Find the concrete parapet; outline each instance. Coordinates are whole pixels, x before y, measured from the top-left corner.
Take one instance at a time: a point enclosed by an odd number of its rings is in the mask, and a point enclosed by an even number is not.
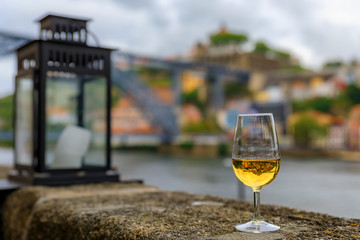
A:
[[[144,185],[132,184],[105,183],[62,187],[27,187],[12,193],[5,203],[3,216],[5,239],[13,240],[24,239],[86,239],[90,240],[97,239],[200,239],[204,240],[217,239],[229,240],[234,239],[353,239],[360,238],[360,220],[334,217],[327,215],[278,206],[266,205],[262,206],[263,219],[281,226],[281,230],[274,233],[252,234],[234,231],[234,225],[250,220],[252,216],[252,210],[251,203],[239,200],[232,200],[213,196],[164,191],[154,187]]]

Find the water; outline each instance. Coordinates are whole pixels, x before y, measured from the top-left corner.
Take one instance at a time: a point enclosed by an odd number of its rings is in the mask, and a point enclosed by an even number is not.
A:
[[[312,211],[326,213],[339,217],[360,218],[360,162],[347,162],[328,159],[316,159],[308,160],[284,157],[281,161],[281,166],[279,174],[275,180],[261,191],[261,201],[265,204],[273,204],[287,206]],[[216,158],[181,157],[161,155],[151,152],[113,152],[113,165],[117,167],[123,179],[144,179],[146,184],[157,186],[162,189],[216,195],[229,198],[238,198],[239,190],[243,193],[246,200],[252,201],[252,193],[250,188],[242,186],[236,178],[230,165],[230,159]],[[12,165],[12,153],[10,149],[0,149],[0,165]]]
[[[347,162],[330,159],[316,159],[308,160],[284,157],[281,161],[281,167],[278,177],[269,185],[264,187],[261,192],[261,203],[287,206],[317,212],[327,213],[335,216],[353,218],[360,218],[359,204],[360,200],[360,162]],[[200,193],[211,194],[229,198],[237,198],[242,190],[246,200],[252,201],[253,195],[251,189],[239,183],[235,176],[231,167],[231,159],[210,158],[179,157],[159,155],[152,153],[116,152],[113,156],[115,165],[119,170],[123,178],[137,178],[144,179],[147,184],[154,185],[167,190],[178,190],[193,193]]]

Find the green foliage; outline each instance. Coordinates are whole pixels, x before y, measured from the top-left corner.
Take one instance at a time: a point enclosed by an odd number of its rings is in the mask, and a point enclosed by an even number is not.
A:
[[[294,65],[287,67],[286,70],[293,73],[299,73],[308,72],[312,70],[307,69],[300,65]]]
[[[170,87],[171,85],[171,78],[169,70],[165,69],[158,68],[148,67],[143,66],[136,69],[136,73],[137,72],[143,81],[151,87]]]
[[[299,112],[303,111],[308,110],[308,105],[306,100],[294,100],[292,103],[292,110],[295,112]]]
[[[277,57],[281,59],[288,60],[290,60],[291,56],[289,53],[282,51],[276,50],[272,50],[272,51],[275,55]]]
[[[8,141],[4,140],[1,140],[0,143],[0,147],[3,147],[10,148],[14,146],[14,144],[12,140]]]
[[[184,104],[191,103],[189,104],[193,104],[203,113],[204,113],[206,105],[206,103],[202,101],[199,100],[199,93],[198,89],[194,89],[193,91],[187,93],[183,93],[182,96],[182,101]]]
[[[0,131],[8,131],[12,130],[13,126],[12,122],[13,110],[13,95],[9,95],[0,99]]]
[[[229,152],[229,147],[228,143],[222,142],[224,143],[220,143],[218,146],[219,150],[219,154],[222,156],[228,156]]]
[[[207,119],[197,123],[193,123],[188,125],[183,128],[183,132],[188,133],[221,133],[222,131],[222,130],[218,125],[215,120],[209,119]]]
[[[179,144],[180,148],[185,149],[192,149],[194,146],[194,142],[190,140],[182,142]]]
[[[304,114],[299,117],[299,119],[293,124],[291,133],[293,136],[297,145],[303,147],[307,147],[316,139],[320,137],[326,136],[326,135],[328,131],[328,126],[322,125],[321,125],[312,117],[305,114]]]
[[[217,34],[210,36],[210,41],[211,45],[225,45],[231,43],[240,44],[244,43],[248,40],[247,36],[243,34],[225,33],[219,33],[221,34]]]
[[[317,98],[311,99],[309,102],[310,107],[315,110],[327,113],[329,113],[332,105],[333,101],[331,98],[323,97],[319,97]]]
[[[341,92],[333,101],[332,107],[332,111],[331,111],[333,114],[346,116],[350,110],[353,105],[360,104],[360,88],[358,87],[354,84],[350,84],[345,90],[346,91]]]
[[[267,46],[267,44],[261,41],[259,41],[255,43],[255,47],[253,51],[254,53],[258,53],[264,55],[270,51],[271,49],[271,48]]]
[[[171,85],[171,79],[169,78],[156,78],[152,79],[146,82],[151,86],[149,87],[170,87]]]
[[[228,98],[232,98],[247,97],[251,95],[251,93],[247,86],[247,85],[239,83],[226,83],[224,89],[224,93],[227,99]]]
[[[339,95],[334,98],[320,97],[312,99],[305,100],[299,101],[293,101],[292,104],[293,111],[297,112],[302,111],[311,110],[315,110],[335,115],[339,115],[346,116],[353,105],[360,104],[360,88],[355,85],[356,84],[352,84],[347,87],[345,91],[339,93]]]
[[[323,68],[327,68],[338,67],[342,66],[344,64],[340,61],[329,61],[331,62],[326,62],[323,66]]]
[[[196,103],[198,100],[198,90],[196,89],[190,92],[184,93],[183,92],[182,97],[183,103]]]
[[[265,42],[259,41],[255,43],[255,46],[253,52],[256,53],[263,55],[271,54],[271,55],[275,56],[275,58],[284,60],[289,61],[291,58],[291,54],[287,52],[274,49],[270,48]]]
[[[355,84],[351,84],[347,87],[346,92],[346,96],[347,94],[349,101],[350,99],[351,104],[355,105],[356,104],[360,104],[360,88],[358,88]]]
[[[296,111],[314,110],[323,112],[328,113],[330,113],[333,105],[334,100],[332,98],[322,97],[318,97],[316,98],[307,100],[299,101],[293,101],[292,104],[293,111],[298,112]]]
[[[346,90],[342,92],[335,98],[333,100],[331,111],[332,114],[346,116],[353,105],[360,104],[360,88],[358,87],[354,84],[350,84],[346,89]]]
[[[136,69],[136,73],[137,72],[140,74],[144,73],[149,74],[168,74],[169,72],[168,70],[164,69],[151,67],[141,66]]]
[[[331,113],[335,115],[339,115],[346,116],[349,112],[352,105],[351,102],[348,97],[346,92],[341,92],[337,97],[333,99],[333,103],[331,109]]]

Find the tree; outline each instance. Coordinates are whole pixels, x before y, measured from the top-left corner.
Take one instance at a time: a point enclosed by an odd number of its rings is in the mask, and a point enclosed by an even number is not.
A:
[[[308,69],[307,69],[302,66],[298,64],[293,65],[289,66],[285,69],[288,71],[292,73],[298,73],[309,72],[312,70]]]
[[[239,83],[226,83],[224,87],[224,93],[226,98],[228,99],[233,98],[237,98],[237,99],[251,96],[251,93],[247,86],[247,85]]]
[[[271,49],[272,48],[268,47],[268,45],[261,41],[259,41],[255,43],[255,47],[253,51],[254,53],[258,53],[264,55],[268,53]]]
[[[272,54],[275,58],[285,60],[287,61],[291,59],[291,54],[287,52],[274,49],[270,48],[265,42],[259,41],[255,43],[255,46],[253,52],[256,53],[263,55]]]
[[[333,99],[333,103],[331,109],[331,113],[335,115],[347,116],[351,108],[352,104],[347,95],[345,92],[340,92],[340,94],[336,97]]]
[[[326,136],[326,135],[328,131],[328,126],[319,124],[316,119],[306,114],[302,114],[293,125],[291,131],[292,134],[295,140],[295,143],[300,147],[305,147],[303,148],[309,147],[314,140],[320,137]]]
[[[316,97],[318,98],[310,99],[308,102],[309,109],[311,109],[319,111],[326,113],[329,113],[331,109],[333,103],[333,99],[325,97]]]
[[[330,62],[326,62],[323,66],[323,68],[327,68],[338,67],[342,66],[344,64],[340,61],[328,61]]]
[[[289,53],[283,51],[277,50],[272,50],[272,51],[275,55],[276,57],[284,60],[290,60],[291,56]]]
[[[355,84],[351,84],[347,87],[346,92],[346,94],[353,105],[358,104],[360,104],[360,88],[358,88]]]
[[[224,45],[232,43],[237,44],[242,44],[248,41],[248,37],[247,36],[243,34],[227,33],[220,33],[210,36],[210,41],[211,45]]]
[[[217,123],[216,120],[211,118],[212,119],[206,119],[201,121],[197,123],[192,123],[187,125],[183,127],[182,131],[186,133],[222,133],[222,129],[220,127]]]
[[[331,112],[334,101],[334,99],[326,97],[319,97],[311,99],[300,101],[293,101],[292,106],[294,111],[301,111],[310,110],[314,110],[326,113],[330,113]]]
[[[190,92],[182,94],[182,100],[183,104],[188,104],[186,103],[194,104],[203,114],[205,111],[205,107],[206,103],[200,100],[199,97],[199,90],[197,89],[195,89]]]

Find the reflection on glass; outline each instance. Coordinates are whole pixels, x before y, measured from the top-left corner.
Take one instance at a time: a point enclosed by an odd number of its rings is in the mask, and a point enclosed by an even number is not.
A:
[[[16,163],[24,165],[31,165],[33,156],[33,105],[32,98],[33,82],[31,78],[27,77],[21,77],[17,79],[16,109],[16,131],[15,135]]]
[[[92,136],[93,140],[90,144],[90,147],[84,163],[85,165],[90,166],[106,166],[106,78],[94,78],[89,81],[86,81],[84,85],[84,127],[92,132]]]
[[[60,136],[64,130],[66,126],[70,125],[76,125],[77,121],[76,116],[77,107],[77,103],[76,99],[78,94],[78,85],[76,79],[72,78],[71,79],[50,77],[47,79],[46,86],[46,165],[49,166],[54,162],[54,152]]]
[[[65,74],[54,72],[48,72],[46,91],[46,167],[54,169],[92,167],[105,167],[106,163],[106,137],[105,133],[106,119],[106,78],[80,76],[75,74]]]

